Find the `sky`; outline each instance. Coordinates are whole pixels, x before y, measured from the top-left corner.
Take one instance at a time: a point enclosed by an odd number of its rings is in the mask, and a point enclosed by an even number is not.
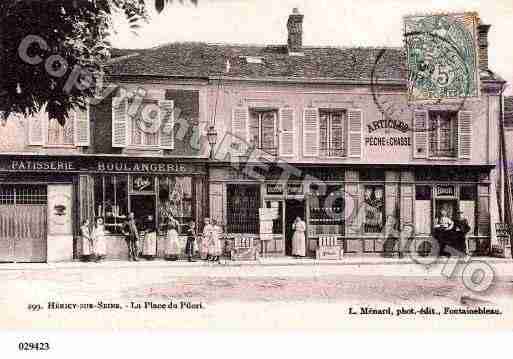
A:
[[[340,0],[200,0],[197,7],[185,0],[183,4],[176,0],[159,15],[153,9],[152,0],[145,0],[150,2],[150,22],[142,26],[135,35],[128,31],[125,19],[121,16],[115,18],[115,26],[117,33],[111,39],[113,46],[124,48],[147,48],[171,42],[196,41],[216,43],[265,44],[285,44],[287,38],[286,21],[293,8],[297,7],[304,16],[303,34],[303,44],[307,46],[339,46],[343,47],[360,46],[402,46],[403,42],[402,31],[403,15],[448,12],[478,11],[483,23],[492,25],[489,34],[489,67],[511,84],[505,92],[513,96],[513,4],[513,0],[361,0],[354,1]]]

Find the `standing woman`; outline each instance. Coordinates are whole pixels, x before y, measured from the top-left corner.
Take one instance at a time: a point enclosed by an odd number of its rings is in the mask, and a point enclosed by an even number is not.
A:
[[[176,261],[179,257],[180,252],[180,248],[178,235],[179,223],[176,219],[174,219],[172,215],[169,215],[167,225],[167,230],[165,252],[165,260],[171,260]]]
[[[210,259],[209,247],[212,239],[213,230],[213,227],[210,222],[210,218],[205,218],[204,221],[203,235],[202,238],[200,245],[200,253],[201,259],[211,260]]]
[[[82,260],[87,261],[89,261],[94,254],[94,247],[93,242],[91,236],[91,232],[89,226],[90,224],[89,219],[85,219],[80,229],[81,234],[82,252]]]
[[[148,260],[153,260],[156,255],[156,246],[157,242],[156,229],[155,223],[151,215],[147,217],[145,224],[145,233],[143,241],[142,256]]]
[[[306,223],[299,217],[297,217],[294,222],[292,226],[294,233],[292,239],[292,255],[296,257],[305,257],[306,253],[306,242],[305,237]]]
[[[212,226],[211,236],[210,238],[208,254],[209,254],[210,260],[219,262],[222,250],[221,247],[221,240],[220,238],[222,234],[222,230],[215,219],[211,219]]]
[[[92,237],[94,244],[94,248],[96,257],[96,261],[98,261],[105,258],[106,254],[106,243],[105,234],[104,221],[102,217],[98,217],[96,220],[96,224],[94,228],[92,233]]]

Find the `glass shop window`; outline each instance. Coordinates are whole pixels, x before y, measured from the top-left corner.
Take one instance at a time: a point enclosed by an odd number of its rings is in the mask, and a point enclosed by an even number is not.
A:
[[[259,214],[260,192],[260,187],[257,185],[227,185],[227,201],[228,205],[227,222],[227,229],[229,233],[240,233],[259,234]]]
[[[178,221],[182,225],[180,229],[191,220],[193,220],[193,185],[192,177],[161,176],[163,177],[159,177],[159,206],[159,223],[165,226],[171,217]]]
[[[345,230],[344,227],[344,212],[345,202],[343,189],[338,185],[333,185],[323,186],[314,183],[310,185],[310,216],[309,221],[310,229],[309,233],[313,235],[343,235]]]
[[[109,231],[113,233],[119,233],[123,225],[127,218],[128,212],[128,180],[127,175],[106,175],[102,176],[95,176],[94,181],[95,209],[95,216],[100,216],[104,218],[106,231]]]
[[[384,191],[384,185],[364,185],[364,233],[380,233],[383,229],[385,217],[384,208],[384,198],[385,200]]]
[[[277,216],[273,221],[273,234],[283,234],[283,201],[266,201],[266,208],[277,208]]]

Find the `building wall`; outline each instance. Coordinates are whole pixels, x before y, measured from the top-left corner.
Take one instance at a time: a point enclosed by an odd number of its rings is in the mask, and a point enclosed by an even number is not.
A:
[[[296,126],[294,155],[283,159],[293,163],[346,163],[407,164],[416,165],[449,164],[482,165],[495,163],[497,154],[498,97],[489,97],[485,94],[479,98],[470,98],[447,105],[430,105],[428,109],[439,110],[457,110],[470,111],[472,115],[472,152],[470,160],[450,159],[446,160],[418,159],[413,156],[414,140],[412,115],[405,93],[402,89],[381,89],[377,97],[382,106],[391,110],[386,112],[391,118],[406,123],[410,130],[404,133],[393,129],[388,132],[384,129],[379,129],[369,133],[368,125],[372,126],[372,122],[384,119],[384,115],[376,105],[370,86],[314,85],[278,85],[231,82],[225,82],[219,92],[216,87],[210,87],[208,100],[210,111],[213,113],[217,97],[216,120],[216,128],[219,134],[218,147],[226,133],[231,132],[232,126],[232,110],[239,106],[254,108],[271,108],[278,109],[286,107],[293,109]],[[361,109],[363,117],[363,139],[362,154],[360,158],[349,157],[332,159],[308,156],[303,154],[303,120],[304,110],[307,106],[325,109]],[[373,137],[407,137],[412,145],[372,145],[364,140]]]

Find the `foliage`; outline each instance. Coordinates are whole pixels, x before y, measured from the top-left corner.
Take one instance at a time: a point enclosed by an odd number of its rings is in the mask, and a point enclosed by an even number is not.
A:
[[[100,76],[103,63],[109,58],[110,52],[109,34],[113,31],[112,19],[115,14],[122,14],[129,20],[131,31],[137,31],[142,22],[149,20],[145,0],[0,0],[0,113],[6,119],[12,112],[31,115],[43,108],[48,112],[50,118],[56,118],[60,123],[64,123],[70,110],[77,107],[84,108],[87,98],[94,95],[95,80]],[[153,0],[155,8],[159,13],[171,0]],[[31,45],[24,51],[19,50],[24,40]],[[26,41],[29,35],[29,40],[37,37],[38,41]],[[37,63],[38,55],[41,61]]]

